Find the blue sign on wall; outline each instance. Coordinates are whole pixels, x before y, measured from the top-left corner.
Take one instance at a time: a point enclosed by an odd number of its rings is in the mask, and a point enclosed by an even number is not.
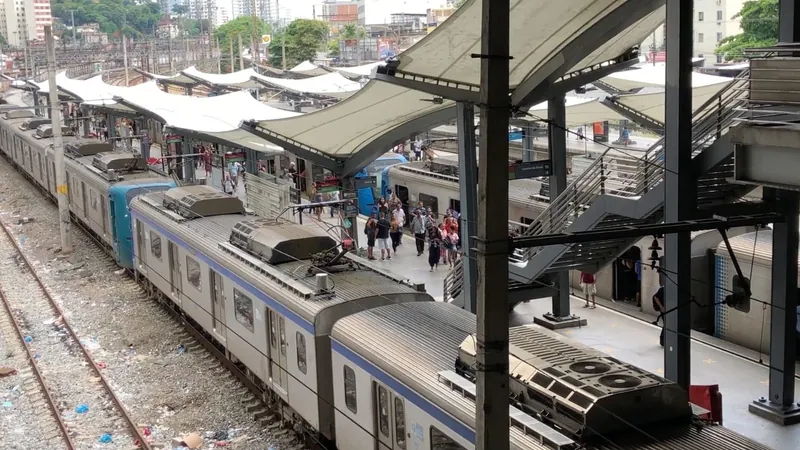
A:
[[[516,140],[521,140],[523,137],[523,132],[521,131],[516,131],[512,132],[508,132],[508,139],[509,141]]]

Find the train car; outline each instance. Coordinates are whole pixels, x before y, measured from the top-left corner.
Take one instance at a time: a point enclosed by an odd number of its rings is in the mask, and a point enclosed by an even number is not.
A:
[[[175,186],[174,181],[149,171],[146,163],[138,154],[122,151],[115,151],[110,143],[64,135],[65,170],[69,208],[73,220],[94,236],[115,258],[118,265],[128,269],[133,269],[131,245],[132,241],[128,206],[132,198],[140,192],[167,189]],[[35,117],[7,118],[7,113],[0,121],[0,147],[8,159],[12,161],[19,170],[46,193],[55,199],[56,193],[56,174],[52,135],[41,123],[47,119]]]
[[[329,338],[332,325],[341,318],[359,311],[389,304],[433,300],[428,294],[385,272],[379,273],[361,264],[359,258],[340,250],[336,241],[315,226],[278,222],[246,215],[240,199],[204,186],[191,186],[137,196],[131,203],[137,278],[146,284],[148,291],[180,309],[226,349],[233,360],[246,366],[249,373],[272,391],[273,397],[287,411],[300,417],[307,430],[318,430],[322,438],[332,441],[336,438]]]
[[[706,281],[712,290],[716,304],[714,312],[714,336],[719,338],[762,353],[769,353],[770,345],[770,328],[772,316],[772,230],[767,228],[730,238],[731,247],[745,277],[749,277],[752,294],[750,302],[729,306],[723,302],[734,288],[734,278],[737,274],[731,257],[724,243],[720,243],[713,253],[712,258],[713,271]]]
[[[377,206],[378,200],[381,196],[386,196],[387,190],[391,187],[388,183],[386,174],[387,168],[394,165],[409,162],[403,155],[395,153],[387,153],[374,161],[353,178],[358,178],[376,177],[376,188],[365,187],[357,189],[357,194],[359,213],[368,216],[372,213],[373,208]]]
[[[475,377],[476,355],[475,316],[447,303],[411,303],[385,306],[354,314],[339,320],[332,330],[333,382],[339,440],[336,448],[352,450],[440,450],[466,450],[474,448],[476,397]],[[720,426],[707,426],[701,431],[691,426],[693,415],[687,392],[674,383],[535,325],[525,325],[510,329],[509,417],[511,448],[571,450],[606,447],[610,435],[614,441],[637,442],[636,449],[651,443],[651,436],[638,430],[659,429],[659,443],[664,448],[705,449],[707,444],[701,438],[723,436],[734,442],[728,449],[765,448]]]
[[[387,188],[392,188],[402,202],[407,217],[410,221],[409,209],[416,207],[417,202],[422,202],[425,207],[431,207],[439,217],[443,217],[448,208],[460,211],[460,194],[457,162],[452,158],[445,157],[434,160],[433,164],[418,161],[395,165],[386,169]],[[511,220],[530,223],[542,212],[547,205],[548,198],[539,194],[542,188],[542,180],[534,179],[511,180],[509,187],[509,216]]]

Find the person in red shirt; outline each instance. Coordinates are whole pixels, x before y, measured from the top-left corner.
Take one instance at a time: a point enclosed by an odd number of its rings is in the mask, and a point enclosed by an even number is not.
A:
[[[581,280],[580,285],[582,288],[585,296],[586,302],[583,308],[596,308],[596,278],[594,274],[589,273],[585,272],[581,272]],[[591,305],[590,307],[589,298],[591,295]]]

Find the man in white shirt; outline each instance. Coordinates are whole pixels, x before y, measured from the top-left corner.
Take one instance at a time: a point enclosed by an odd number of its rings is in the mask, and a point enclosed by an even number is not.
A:
[[[401,228],[405,226],[406,220],[406,216],[404,211],[400,203],[397,203],[395,208],[392,212],[392,218],[397,221]]]

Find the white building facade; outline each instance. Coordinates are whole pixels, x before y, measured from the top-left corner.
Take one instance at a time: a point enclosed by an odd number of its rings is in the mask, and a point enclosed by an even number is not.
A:
[[[739,19],[733,17],[741,11],[744,0],[694,0],[694,56],[706,59],[706,65],[718,64],[723,62],[722,56],[715,53],[720,41],[729,36],[735,35],[742,32]]]
[[[44,40],[44,26],[53,25],[49,0],[1,0],[0,5],[0,32],[6,39],[9,45],[17,47],[23,47],[27,41]]]

